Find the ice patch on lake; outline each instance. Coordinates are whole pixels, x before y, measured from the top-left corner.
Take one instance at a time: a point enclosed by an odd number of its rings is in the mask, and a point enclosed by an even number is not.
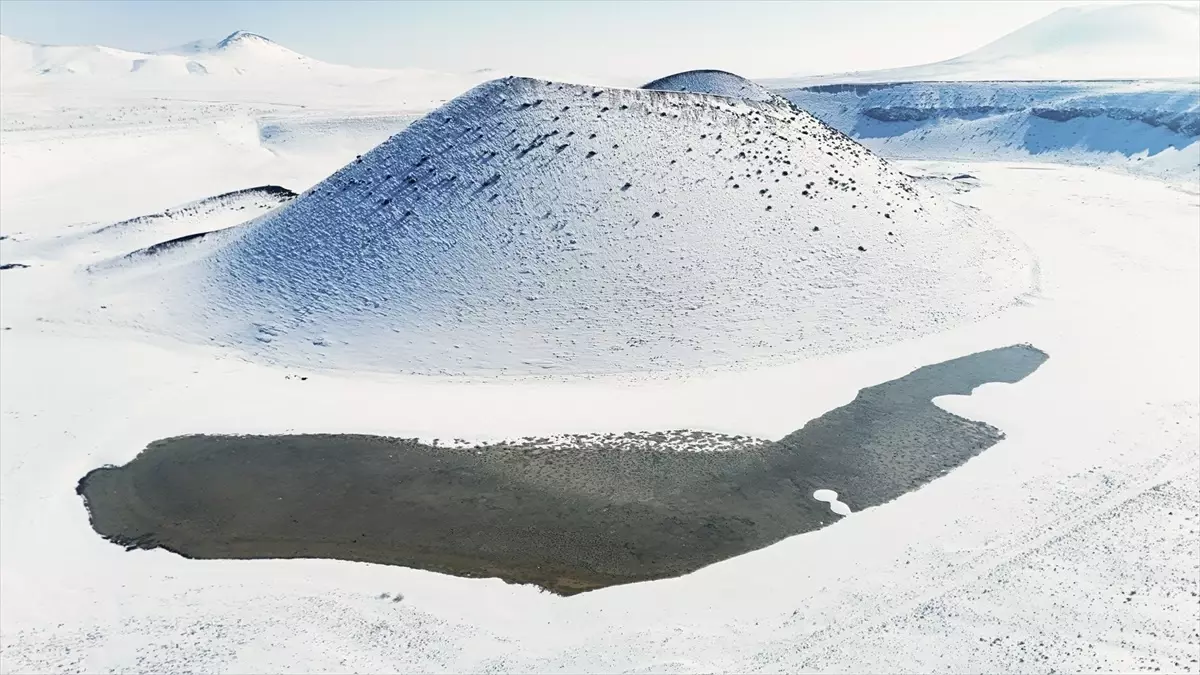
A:
[[[839,500],[837,492],[829,489],[821,489],[814,491],[813,496],[815,500],[829,503],[831,512],[843,516],[849,516],[852,512],[851,508],[845,503]]]

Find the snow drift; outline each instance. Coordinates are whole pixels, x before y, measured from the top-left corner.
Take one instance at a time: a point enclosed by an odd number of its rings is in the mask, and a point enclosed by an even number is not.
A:
[[[774,89],[834,82],[874,83],[885,82],[997,80],[1092,80],[1186,78],[1192,80],[1200,78],[1200,7],[1153,3],[1135,3],[1126,5],[1092,5],[1064,8],[962,56],[937,63],[881,70],[773,80],[763,83]]]
[[[598,88],[510,77],[481,85],[420,120],[283,207],[155,265],[153,287],[164,291],[163,304],[134,318],[139,324],[235,347],[268,359],[311,366],[449,374],[616,373],[723,367],[774,362],[934,331],[996,312],[1025,290],[1029,277],[1022,252],[971,213],[928,193],[861,146],[791,105],[688,93]]]

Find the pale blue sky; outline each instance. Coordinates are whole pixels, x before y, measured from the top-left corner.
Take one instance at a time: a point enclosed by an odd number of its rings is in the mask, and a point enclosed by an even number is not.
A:
[[[655,75],[693,68],[721,68],[754,77],[870,69],[923,63],[957,56],[1062,7],[1081,3],[1064,1],[906,2],[902,1],[706,2],[416,2],[292,0],[202,1],[108,0],[0,0],[0,33],[29,41],[53,44],[98,44],[140,51],[163,48],[201,38],[218,38],[239,29],[262,34],[296,51],[330,62],[364,66],[397,67],[409,66],[458,71],[489,67],[512,71]]]

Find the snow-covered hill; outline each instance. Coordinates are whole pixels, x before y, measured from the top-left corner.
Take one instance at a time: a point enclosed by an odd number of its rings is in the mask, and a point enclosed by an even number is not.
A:
[[[776,362],[934,331],[995,312],[1026,290],[1030,277],[1022,251],[971,213],[927,192],[866,149],[792,106],[697,94],[600,88],[508,77],[482,85],[410,126],[287,205],[234,231],[116,279],[144,297],[145,278],[153,278],[162,304],[127,316],[128,321],[191,339],[226,344],[274,361],[323,367],[430,373],[598,373],[667,371]]]
[[[1155,3],[1136,3],[1125,5],[1092,5],[1064,8],[962,56],[937,63],[881,70],[763,81],[770,88],[789,88],[824,83],[861,83],[937,81],[1024,80],[1098,80],[1172,78],[1200,79],[1200,7]]]
[[[729,97],[762,102],[778,102],[778,96],[761,85],[729,72],[716,70],[692,70],[660,78],[644,85],[642,89],[666,91],[688,92]]]

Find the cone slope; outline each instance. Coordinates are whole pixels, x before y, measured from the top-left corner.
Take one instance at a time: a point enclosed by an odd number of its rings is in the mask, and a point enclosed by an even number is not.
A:
[[[1025,288],[1024,260],[1011,243],[959,207],[943,202],[848,138],[792,107],[687,93],[597,88],[509,77],[478,87],[436,111],[185,268],[189,292],[201,291],[190,322],[215,339],[275,360],[319,366],[422,373],[487,374],[660,372],[764,364],[919,334],[995,312]]]

